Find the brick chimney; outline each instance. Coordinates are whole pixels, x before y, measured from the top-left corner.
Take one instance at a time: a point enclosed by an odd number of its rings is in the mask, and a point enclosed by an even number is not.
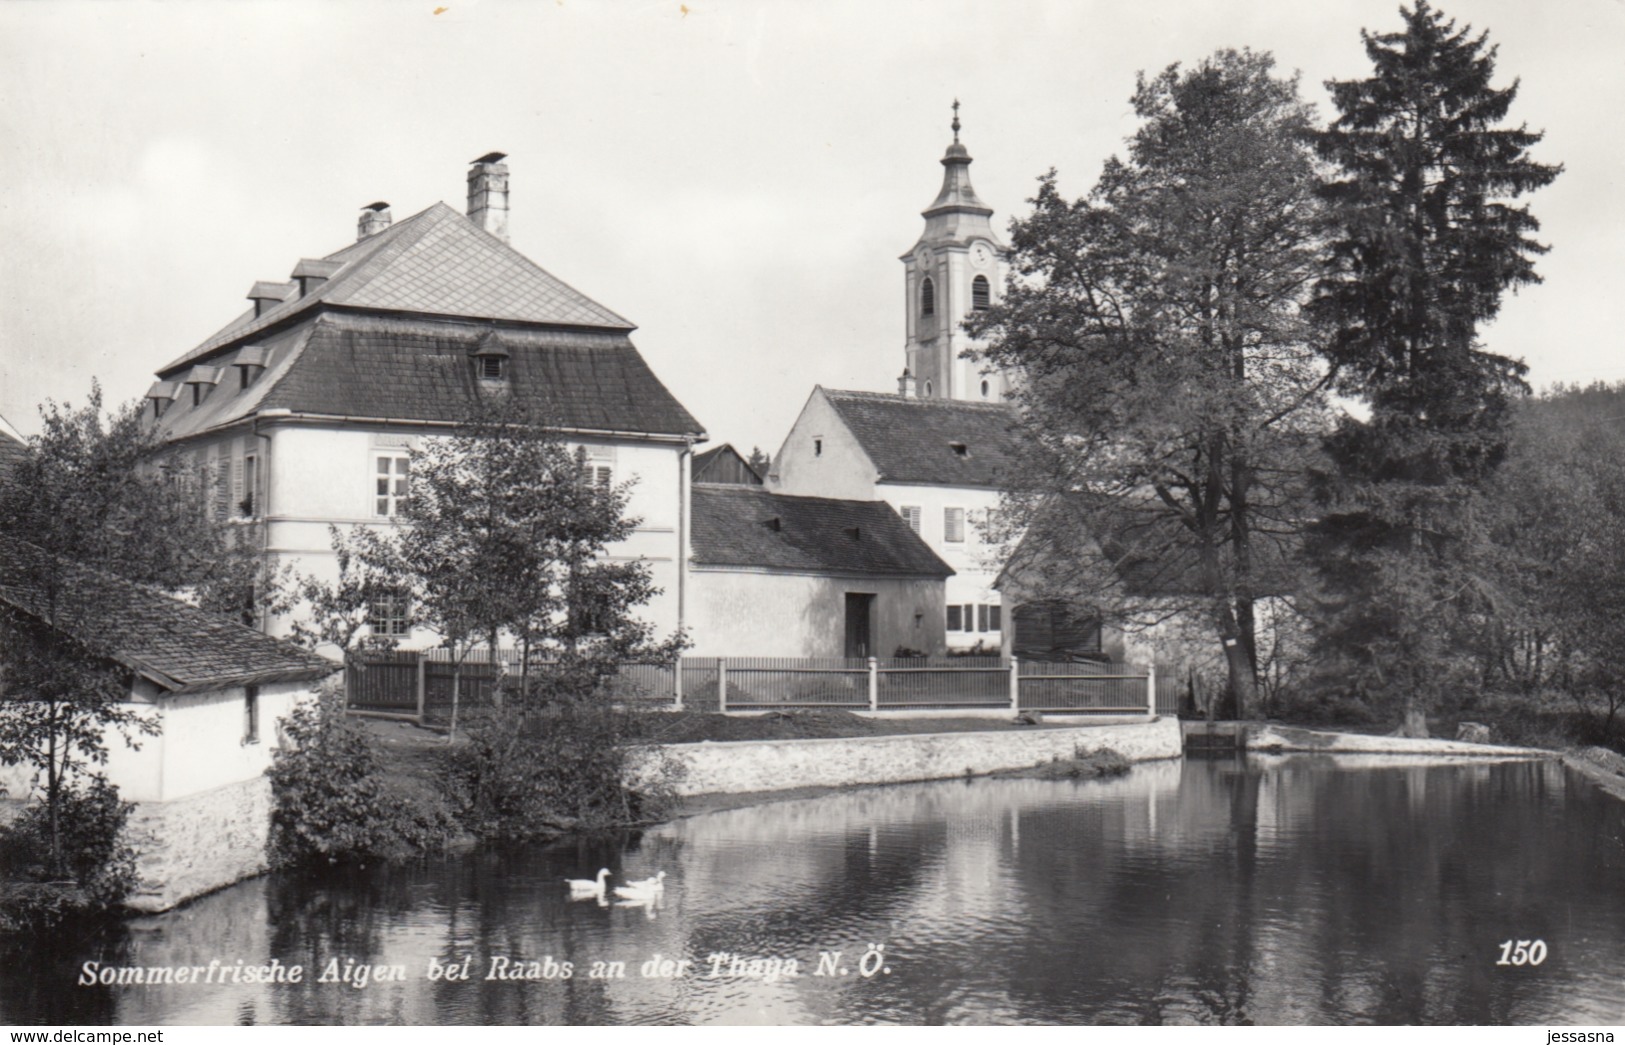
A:
[[[467,176],[468,194],[467,215],[475,224],[503,241],[508,242],[509,193],[508,188],[508,168],[502,162],[507,154],[499,152],[491,152],[473,161]]]
[[[898,395],[906,397],[914,397],[916,394],[916,383],[915,378],[906,367],[898,379]]]
[[[357,240],[363,240],[388,228],[392,221],[389,202],[377,201],[364,207],[359,218]]]

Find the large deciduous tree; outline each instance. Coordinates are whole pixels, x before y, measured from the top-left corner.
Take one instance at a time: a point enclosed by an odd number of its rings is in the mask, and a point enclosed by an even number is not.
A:
[[[1493,88],[1495,49],[1419,0],[1399,33],[1362,34],[1374,71],[1370,78],[1328,83],[1339,116],[1318,139],[1319,152],[1337,171],[1324,192],[1337,225],[1314,307],[1328,334],[1328,351],[1342,392],[1365,402],[1369,417],[1345,417],[1325,446],[1332,465],[1317,484],[1323,513],[1312,541],[1328,595],[1319,646],[1339,683],[1372,704],[1401,709],[1403,733],[1426,735],[1426,712],[1468,662],[1455,654],[1459,627],[1481,602],[1467,553],[1478,491],[1505,454],[1508,401],[1522,390],[1522,364],[1485,350],[1477,340],[1478,326],[1496,316],[1505,289],[1538,281],[1532,259],[1547,249],[1532,238],[1539,225],[1527,209],[1509,201],[1549,183],[1561,169],[1533,161],[1528,153],[1540,134],[1502,126],[1518,87]]]
[[[1090,197],[1069,203],[1056,187],[1054,172],[1042,179],[1032,213],[1012,225],[1014,279],[1003,300],[973,321],[972,332],[990,339],[982,358],[1018,374],[1013,400],[1038,452],[1008,500],[1006,519],[1019,526],[1040,519],[1050,558],[1078,568],[1046,570],[1056,597],[1144,616],[1117,580],[1135,562],[1177,566],[1148,592],[1157,608],[1197,614],[1219,641],[1239,714],[1250,711],[1258,680],[1257,601],[1292,587],[1279,574],[1301,519],[1303,459],[1322,423],[1324,374],[1302,307],[1317,269],[1320,246],[1316,164],[1307,142],[1313,113],[1298,97],[1296,79],[1276,76],[1270,55],[1223,50],[1188,70],[1176,65],[1139,82],[1132,103],[1142,126],[1128,141],[1127,157],[1110,159]]]

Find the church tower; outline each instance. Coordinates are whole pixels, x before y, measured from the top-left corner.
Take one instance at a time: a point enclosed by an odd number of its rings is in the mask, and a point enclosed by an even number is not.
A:
[[[976,310],[986,309],[1002,297],[1008,272],[1008,248],[999,240],[990,220],[993,210],[982,203],[972,187],[968,170],[973,158],[959,141],[958,101],[954,101],[953,140],[940,162],[945,169],[941,190],[923,215],[927,222],[920,240],[901,260],[905,263],[906,309],[906,368],[898,386],[902,395],[993,402],[1002,400],[1008,384],[1002,372],[981,373],[982,364],[959,357],[972,342],[963,329],[963,322]]]

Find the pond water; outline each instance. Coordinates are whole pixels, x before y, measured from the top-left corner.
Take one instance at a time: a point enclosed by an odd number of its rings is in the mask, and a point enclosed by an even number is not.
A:
[[[272,875],[92,939],[12,940],[0,955],[0,1024],[879,1023],[1200,1024],[1437,1023],[1554,1024],[1625,1022],[1625,806],[1550,763],[1379,765],[1324,757],[1145,764],[1114,781],[970,780],[881,788],[706,814],[613,840],[511,849],[357,872],[321,882]],[[88,961],[111,967],[235,966],[303,966],[304,982],[78,986]],[[667,871],[663,897],[650,907],[571,901],[562,878],[590,875],[606,865],[619,881]],[[399,967],[405,981],[317,982],[333,962]],[[1496,965],[1506,941],[1542,941],[1541,964]],[[468,980],[428,979],[430,965],[466,968]],[[529,980],[487,979],[493,968],[547,977]],[[656,956],[693,963],[680,977],[673,966],[644,965]]]

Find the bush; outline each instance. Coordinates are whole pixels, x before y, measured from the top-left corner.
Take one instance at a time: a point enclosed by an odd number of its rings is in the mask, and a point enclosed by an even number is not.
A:
[[[269,772],[274,796],[267,855],[274,867],[288,867],[324,862],[328,864],[405,856],[442,847],[455,831],[443,808],[426,806],[389,792],[371,735],[345,714],[341,695],[331,686],[319,700],[301,705],[283,722],[286,743],[276,752]]]
[[[542,837],[573,829],[598,829],[657,820],[670,805],[674,775],[669,766],[651,765],[641,744],[639,716],[592,699],[564,699],[527,713],[511,708],[488,709],[469,723],[466,743],[452,750],[446,764],[446,784],[464,827],[480,838],[512,840]],[[628,784],[638,768],[636,788]]]
[[[99,774],[81,785],[65,788],[59,796],[60,861],[52,859],[49,805],[42,799],[30,803],[20,815],[0,832],[0,929],[47,928],[71,916],[103,912],[116,907],[138,884],[134,851],[121,837],[132,807],[119,799],[117,789]]]

